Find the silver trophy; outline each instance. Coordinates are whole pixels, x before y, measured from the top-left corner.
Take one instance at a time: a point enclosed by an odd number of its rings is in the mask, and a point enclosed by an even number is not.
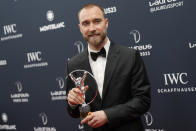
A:
[[[90,112],[90,105],[88,104],[92,103],[97,95],[97,90],[95,94],[95,95],[90,102],[87,103],[85,100],[86,100],[85,97],[87,89],[88,91],[89,86],[87,85],[85,85],[85,81],[88,73],[89,74],[90,74],[91,78],[93,76],[88,72],[83,70],[82,71],[80,70],[76,70],[72,72],[69,75],[69,76],[74,83],[75,85],[75,87],[79,88],[81,90],[83,98],[84,98],[84,103],[79,107],[80,115],[81,119],[84,119]],[[83,76],[80,76],[76,78],[76,76],[75,78],[73,74],[76,72],[83,72]]]

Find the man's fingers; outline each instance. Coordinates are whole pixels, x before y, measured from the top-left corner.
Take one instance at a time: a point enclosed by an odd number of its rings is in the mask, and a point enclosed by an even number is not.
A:
[[[81,124],[87,123],[88,121],[88,125],[94,128],[100,127],[101,126],[108,122],[107,116],[106,115],[104,111],[102,109],[101,111],[91,112],[91,115],[87,116],[84,120],[81,121]]]
[[[76,88],[74,88],[71,90],[77,94],[81,95],[82,96],[83,95],[80,89]]]
[[[73,99],[78,99],[79,101],[83,101],[85,99],[83,97],[74,92],[71,92],[67,95]]]
[[[96,126],[97,122],[97,120],[98,119],[95,118],[91,119],[89,122],[88,120],[88,125],[92,127]]]
[[[82,120],[81,123],[81,124],[85,124],[88,120],[88,116]]]
[[[76,103],[77,104],[82,104],[84,101],[81,97],[76,95],[71,95],[70,93],[69,97],[71,101]]]
[[[84,101],[80,98],[78,98],[74,96],[71,94],[69,94],[68,97],[68,101],[72,104],[82,104],[83,102]]]
[[[73,88],[73,89],[69,91],[68,97],[68,101],[72,104],[82,104],[84,102],[84,98],[80,95],[77,95],[81,93],[81,91],[79,89],[75,88]]]
[[[90,115],[88,116],[81,121],[81,124],[84,124],[93,119],[93,117],[94,116]]]

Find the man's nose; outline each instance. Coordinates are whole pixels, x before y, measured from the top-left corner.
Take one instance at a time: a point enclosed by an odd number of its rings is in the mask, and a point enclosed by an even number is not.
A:
[[[96,28],[94,24],[92,22],[89,27],[89,31],[91,32],[96,31]]]

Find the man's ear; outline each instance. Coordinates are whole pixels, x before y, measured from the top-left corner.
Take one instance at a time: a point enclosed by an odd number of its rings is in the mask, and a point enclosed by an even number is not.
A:
[[[105,18],[106,26],[107,29],[108,27],[109,19],[107,18]]]

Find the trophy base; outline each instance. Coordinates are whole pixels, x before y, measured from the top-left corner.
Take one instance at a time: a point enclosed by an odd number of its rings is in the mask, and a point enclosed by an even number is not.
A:
[[[87,104],[83,104],[81,105],[79,111],[80,109],[80,118],[83,119],[87,116],[90,111],[90,106]]]

